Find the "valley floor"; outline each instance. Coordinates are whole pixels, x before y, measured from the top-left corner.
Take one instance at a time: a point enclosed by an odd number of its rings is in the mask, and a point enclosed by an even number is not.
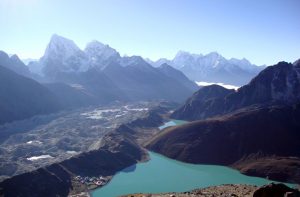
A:
[[[60,162],[83,152],[87,152],[99,148],[103,136],[117,127],[122,124],[127,123],[140,117],[148,110],[151,104],[146,102],[139,102],[141,103],[119,104],[108,106],[91,107],[61,112],[54,114],[36,116],[28,119],[0,125],[0,181],[6,178],[37,169],[41,167]]]

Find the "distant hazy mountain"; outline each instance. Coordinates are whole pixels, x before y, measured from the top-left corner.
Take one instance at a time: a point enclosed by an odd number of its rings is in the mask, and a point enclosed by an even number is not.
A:
[[[219,54],[215,52],[206,55],[198,54],[192,54],[183,51],[179,51],[173,60],[161,59],[155,62],[149,60],[147,61],[156,67],[164,63],[166,63],[181,71],[188,77],[192,80],[196,81],[209,82],[221,83],[239,86],[247,84],[250,80],[262,70],[266,66],[258,66],[251,64],[248,60],[244,59],[239,60],[234,58],[228,60],[223,57]]]
[[[238,89],[238,90],[227,95],[221,95],[221,97],[199,101],[199,95],[208,94],[209,89],[217,89],[216,86],[209,88],[201,89],[190,98],[182,107],[175,111],[171,117],[181,119],[192,120],[203,119],[217,115],[228,113],[240,108],[256,104],[262,105],[276,103],[291,104],[300,101],[300,64],[298,63],[292,64],[284,62],[280,62],[276,65],[267,67],[248,84]]]
[[[31,62],[39,61],[37,60],[39,59],[29,58],[25,58],[20,60],[25,64],[26,65],[27,65]],[[29,67],[29,69],[30,69],[30,68]]]
[[[99,98],[99,101],[107,102],[117,100],[138,100],[165,99],[175,101],[183,101],[194,92],[198,88],[195,83],[191,81],[179,71],[173,68],[164,66],[159,68],[154,68],[142,58],[138,56],[126,57],[121,57],[119,53],[114,49],[97,41],[93,41],[87,45],[84,51],[78,48],[74,42],[66,38],[57,35],[53,35],[43,57],[38,62],[34,63],[39,65],[44,76],[49,82],[57,82],[70,84],[78,84],[92,95]]]
[[[17,55],[12,55],[10,58],[9,55],[2,51],[0,51],[0,65],[9,69],[19,74],[27,77],[31,75],[31,74],[27,66],[21,61]]]
[[[0,65],[0,124],[11,121],[16,120],[27,118],[39,114],[45,114],[57,111],[57,110],[61,109],[61,105],[58,103],[57,99],[54,94],[34,80],[24,77]]]

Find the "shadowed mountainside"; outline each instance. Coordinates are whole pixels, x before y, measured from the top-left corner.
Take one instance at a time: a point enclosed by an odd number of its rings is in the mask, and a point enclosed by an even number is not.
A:
[[[43,86],[37,82],[31,79],[22,76],[17,74],[12,71],[0,66],[0,124],[11,121],[16,120],[27,118],[39,114],[45,114],[55,112],[63,108],[62,107],[53,93]]]
[[[178,126],[165,129],[162,133],[158,134],[147,146],[149,149],[167,156],[171,158],[191,163],[204,163],[211,164],[230,165],[251,154],[260,153],[265,156],[274,155],[284,157],[297,157],[295,160],[299,163],[300,152],[298,148],[300,143],[300,103],[292,106],[279,106],[259,107],[245,108],[228,115],[205,120],[201,120]],[[281,180],[294,182],[299,180],[299,168],[289,168],[290,172],[288,177],[278,177],[270,175],[268,170],[261,173],[252,172],[251,175],[256,175],[265,177],[268,176]],[[239,169],[243,168],[240,165]],[[292,161],[290,164],[294,165]]]

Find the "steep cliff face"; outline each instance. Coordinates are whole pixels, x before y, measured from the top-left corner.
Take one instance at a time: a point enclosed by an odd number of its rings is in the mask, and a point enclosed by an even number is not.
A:
[[[232,112],[233,111],[245,107],[253,105],[263,105],[273,103],[291,104],[300,100],[300,68],[299,64],[292,64],[284,62],[280,62],[276,65],[268,67],[262,71],[261,71],[259,75],[252,79],[250,83],[242,87],[235,92],[208,100],[201,100],[194,104],[190,102],[197,99],[198,94],[209,94],[209,91],[205,89],[200,90],[189,99],[187,101],[183,106],[174,112],[173,117],[178,119],[193,120],[203,119]]]

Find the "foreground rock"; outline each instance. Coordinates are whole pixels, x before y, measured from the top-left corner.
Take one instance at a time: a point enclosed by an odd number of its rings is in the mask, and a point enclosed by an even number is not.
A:
[[[300,197],[300,193],[298,190],[290,188],[283,184],[277,184],[271,183],[271,184],[260,187],[259,189],[254,192],[253,197],[266,197],[270,196],[275,197]]]
[[[229,184],[227,185],[214,186],[201,189],[196,189],[191,191],[179,193],[173,193],[153,194],[133,194],[122,196],[125,197],[211,197],[213,196],[217,197],[221,196],[226,197],[252,197],[254,192],[256,191],[258,187],[257,186],[247,185],[242,185],[244,184],[238,185]]]
[[[200,189],[197,189],[190,191],[179,193],[173,193],[151,194],[132,194],[121,196],[124,197],[253,197],[291,197],[299,197],[300,193],[298,190],[294,189],[288,187],[283,184],[277,184],[271,183],[271,184],[260,187],[255,186],[251,185],[237,184],[227,184],[218,186],[214,186]]]

